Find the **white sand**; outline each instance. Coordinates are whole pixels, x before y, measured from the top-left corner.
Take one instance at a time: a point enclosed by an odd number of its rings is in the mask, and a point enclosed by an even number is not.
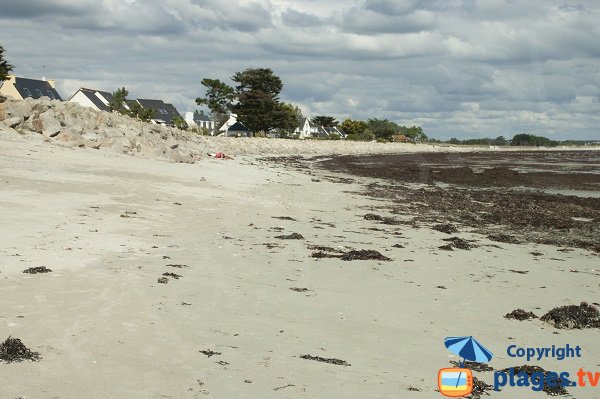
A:
[[[581,367],[600,372],[598,330],[558,331],[539,321],[521,322],[505,320],[503,314],[522,306],[540,315],[556,306],[599,300],[599,290],[598,257],[581,249],[565,254],[550,246],[501,244],[502,249],[483,246],[470,251],[437,251],[446,235],[427,229],[399,228],[403,237],[365,230],[374,224],[361,218],[376,201],[346,193],[356,186],[314,181],[308,176],[240,159],[228,162],[209,160],[193,165],[173,164],[90,150],[72,150],[0,138],[0,341],[11,335],[43,355],[39,363],[0,364],[0,398],[259,398],[437,398],[437,371],[453,359],[442,344],[445,336],[474,335],[497,355],[490,365],[499,368],[527,363],[506,357],[506,346],[581,345],[583,359],[534,362],[550,370],[575,372]],[[306,244],[375,249],[392,258],[393,262],[314,260]],[[515,388],[492,394],[494,398],[541,398],[547,395]],[[326,364],[298,358],[305,354],[346,360],[349,367]],[[574,388],[570,390],[577,398],[599,398],[600,388]],[[156,281],[165,271],[184,275],[164,286]],[[304,241],[280,241],[273,236],[295,232],[303,234]],[[28,276],[21,270],[44,265],[55,272]],[[209,358],[198,352],[208,348],[223,354]],[[531,270],[527,275],[511,273],[508,269]],[[311,289],[305,293],[290,291],[291,286]],[[166,264],[186,264],[189,268],[175,269]],[[290,215],[298,222],[271,218]],[[266,249],[264,243],[277,243],[281,248]],[[537,261],[529,251],[545,252]],[[475,235],[482,245],[492,243]],[[126,212],[137,212],[130,217],[120,217]],[[392,248],[400,242],[405,249]],[[587,273],[570,273],[571,268]],[[336,226],[320,224],[314,218]]]

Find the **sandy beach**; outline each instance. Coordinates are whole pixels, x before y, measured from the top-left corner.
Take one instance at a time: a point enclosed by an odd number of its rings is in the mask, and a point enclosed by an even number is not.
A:
[[[540,316],[557,306],[599,303],[600,270],[598,253],[588,249],[524,242],[519,244],[499,243],[466,228],[452,235],[478,242],[471,250],[441,251],[449,235],[425,225],[381,224],[364,218],[367,213],[396,218],[389,199],[361,195],[371,178],[356,176],[345,182],[341,174],[307,166],[309,173],[287,165],[248,156],[225,162],[206,158],[195,164],[172,163],[88,149],[69,148],[5,136],[0,137],[0,284],[0,340],[15,336],[42,357],[38,362],[0,363],[0,397],[37,399],[122,398],[437,398],[437,371],[460,359],[443,346],[444,337],[474,335],[495,353],[491,365],[496,369],[534,363],[545,369],[575,373],[580,368],[600,372],[599,329],[560,330],[538,319],[520,322],[502,317],[520,307]],[[582,347],[581,359],[530,361],[508,357],[507,346],[542,347],[568,344]],[[338,257],[312,258],[315,251],[337,255],[353,250],[375,250],[391,260],[344,260]],[[490,394],[491,398],[542,398],[548,395],[525,388],[508,388]],[[571,398],[600,398],[600,387],[569,387]],[[43,266],[53,270],[49,274],[23,274],[24,269]],[[477,373],[477,378],[492,384],[492,373]],[[307,356],[339,360],[341,364],[316,361]],[[303,239],[276,238],[294,233]]]

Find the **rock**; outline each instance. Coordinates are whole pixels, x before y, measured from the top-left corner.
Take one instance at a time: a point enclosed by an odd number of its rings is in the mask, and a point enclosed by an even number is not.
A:
[[[56,116],[53,110],[49,109],[39,115],[39,120],[41,124],[41,131],[44,136],[49,137],[54,137],[59,134],[62,127],[60,123],[56,118]]]
[[[117,138],[112,138],[101,140],[99,142],[101,148],[105,148],[117,153],[127,153],[131,150],[132,146],[131,142],[127,138],[123,137],[115,137]]]
[[[91,141],[97,141],[99,137],[99,136],[97,133],[93,132],[87,132],[81,135],[81,136],[84,140]]]
[[[20,133],[15,130],[14,129],[4,125],[3,123],[0,123],[0,134],[18,135]]]
[[[35,102],[32,106],[32,110],[37,112],[41,114],[42,113],[50,109],[51,107],[48,101],[44,101],[44,99],[42,98]]]
[[[100,149],[100,143],[95,142],[91,141],[84,141],[84,146],[87,148],[96,149],[96,150]]]
[[[10,102],[8,108],[10,115],[14,117],[19,117],[24,120],[30,117],[32,112],[32,107],[28,102],[20,101],[16,101],[14,102]]]
[[[193,155],[189,153],[184,153],[180,151],[174,150],[169,151],[171,152],[167,152],[167,158],[173,162],[178,163],[186,163],[191,164],[195,163],[195,159]]]
[[[11,128],[15,128],[16,127],[22,123],[23,119],[17,116],[15,116],[4,120],[3,123],[7,126]]]

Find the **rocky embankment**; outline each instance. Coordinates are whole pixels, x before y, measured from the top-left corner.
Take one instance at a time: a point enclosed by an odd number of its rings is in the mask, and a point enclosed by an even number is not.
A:
[[[182,131],[154,124],[146,123],[118,114],[99,111],[73,103],[51,100],[47,98],[19,100],[0,98],[0,135],[19,135],[25,138],[43,140],[65,146],[105,150],[148,158],[163,158],[175,162],[192,163],[201,157],[200,148],[192,141],[190,136]]]

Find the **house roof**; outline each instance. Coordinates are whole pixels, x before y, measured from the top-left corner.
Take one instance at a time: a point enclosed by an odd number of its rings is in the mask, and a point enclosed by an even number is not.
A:
[[[105,111],[110,111],[109,106],[104,103],[98,96],[98,94],[102,96],[107,102],[111,101],[113,97],[111,93],[106,92],[97,90],[84,88],[80,88],[79,91],[83,94],[99,109]]]
[[[48,81],[16,77],[14,85],[17,90],[23,99],[28,97],[38,99],[45,96],[53,99],[57,99],[62,101],[62,99],[56,90],[52,87]]]
[[[153,109],[156,111],[154,116],[152,119],[156,121],[163,122],[168,125],[172,125],[172,119],[177,116],[181,117],[181,116],[174,106],[161,100],[147,99],[137,99],[137,102],[144,108],[149,109]]]
[[[229,127],[228,131],[230,132],[232,131],[247,132],[251,132],[251,130],[245,127],[242,123],[238,121],[236,123]]]
[[[212,121],[210,117],[209,116],[204,114],[204,112],[200,111],[201,112],[195,111],[193,117],[194,121],[205,121],[210,122]]]

